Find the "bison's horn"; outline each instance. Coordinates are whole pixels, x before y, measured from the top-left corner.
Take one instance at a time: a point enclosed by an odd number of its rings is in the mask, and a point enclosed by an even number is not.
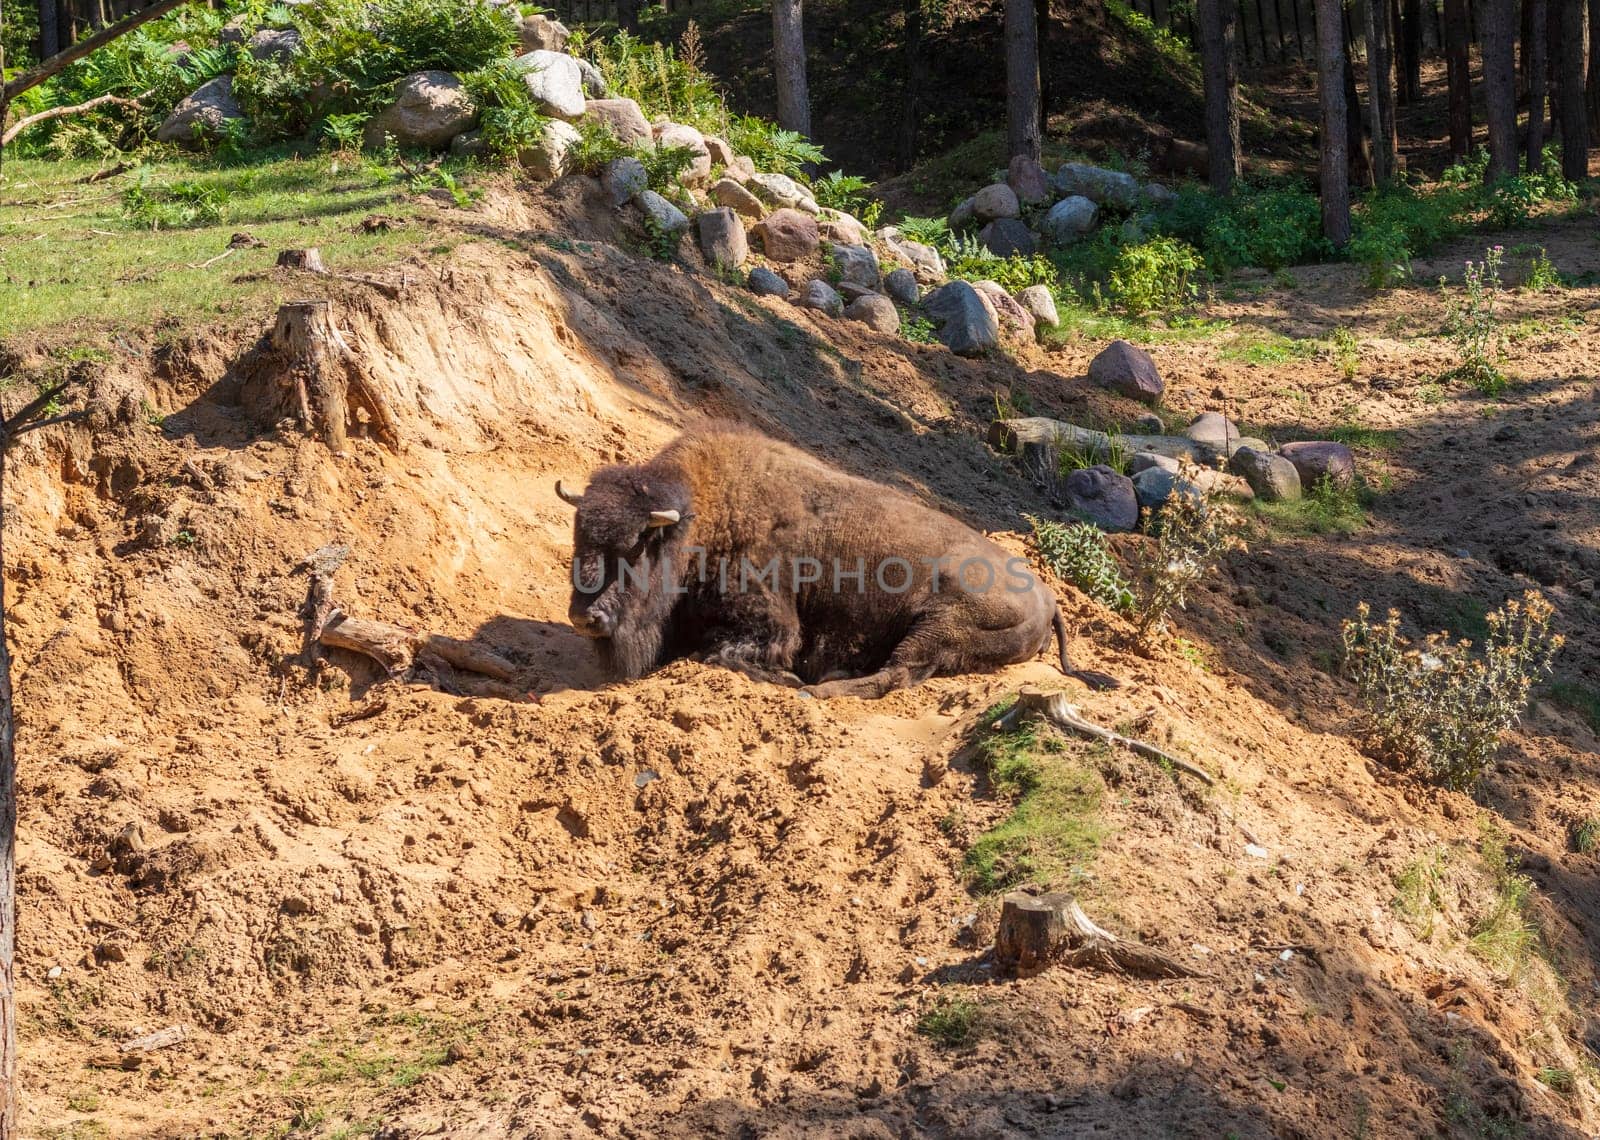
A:
[[[556,486],[556,494],[564,501],[575,507],[579,506],[581,497],[583,493],[582,491],[575,493],[570,491],[565,488],[561,480],[558,479]]]
[[[658,510],[651,512],[650,527],[661,527],[675,524],[680,521],[680,512],[676,510]]]

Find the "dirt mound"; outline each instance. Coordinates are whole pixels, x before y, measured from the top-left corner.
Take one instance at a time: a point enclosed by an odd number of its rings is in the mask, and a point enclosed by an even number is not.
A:
[[[1549,1137],[1593,1126],[1588,1091],[1551,1092],[1540,1071],[1579,1071],[1583,1030],[1553,981],[1540,1001],[1393,907],[1396,879],[1436,859],[1444,926],[1471,928],[1497,887],[1473,858],[1476,809],[1461,796],[1422,797],[1360,756],[1340,728],[1342,688],[1303,659],[1285,661],[1256,639],[1279,627],[1317,646],[1365,577],[1344,551],[1292,544],[1237,563],[1184,621],[1211,665],[1078,644],[1079,662],[1125,680],[1084,707],[1198,759],[1224,779],[1207,794],[1138,759],[1069,746],[1106,791],[1100,857],[1075,888],[1100,923],[1194,963],[1200,978],[1148,983],[1072,970],[996,985],[982,956],[997,916],[961,886],[964,845],[1008,810],[974,771],[965,745],[981,710],[1022,683],[1061,684],[1046,660],[990,677],[945,678],[877,702],[818,702],[685,662],[629,686],[602,689],[586,646],[565,624],[570,510],[553,495],[553,479],[650,453],[694,415],[737,417],[999,531],[1014,531],[1035,493],[980,443],[997,392],[1026,383],[1045,411],[1082,415],[1106,397],[1078,382],[1089,348],[975,363],[796,310],[629,252],[633,236],[579,178],[543,204],[497,199],[471,222],[482,241],[334,293],[342,328],[398,411],[400,452],[358,438],[342,458],[290,428],[258,423],[240,368],[260,329],[117,359],[94,380],[91,421],[39,434],[20,453],[7,519],[23,774],[20,974],[29,1134],[507,1136],[1172,1134],[1306,1137],[1520,1126]],[[334,590],[346,613],[482,641],[518,665],[528,700],[389,683],[368,660],[334,651],[318,666],[305,649],[308,555],[331,544],[349,547]],[[1583,869],[1561,870],[1563,794],[1534,780],[1510,838],[1544,858],[1568,983],[1586,986]],[[1239,399],[1266,399],[1270,382],[1241,367],[1223,376],[1183,346],[1158,353],[1182,404],[1226,383]],[[985,1031],[953,1049],[917,1029],[950,993],[978,1003]],[[1539,719],[1517,747],[1587,776],[1573,728]],[[169,1023],[190,1026],[190,1039],[125,1070],[114,1044]],[[1091,635],[1108,621],[1069,590],[1068,617]]]

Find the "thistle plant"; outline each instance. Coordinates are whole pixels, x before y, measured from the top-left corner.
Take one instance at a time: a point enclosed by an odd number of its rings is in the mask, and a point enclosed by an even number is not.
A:
[[[1166,629],[1166,618],[1172,607],[1183,608],[1188,591],[1212,571],[1227,552],[1244,548],[1236,516],[1193,489],[1196,470],[1192,464],[1182,465],[1178,485],[1153,517],[1149,510],[1142,512],[1146,531],[1155,534],[1155,542],[1141,548],[1137,575],[1138,601],[1134,613],[1138,640],[1148,642],[1153,635]]]
[[[1447,302],[1446,332],[1460,353],[1461,362],[1451,374],[1471,383],[1486,395],[1494,395],[1504,390],[1507,380],[1498,367],[1501,350],[1501,339],[1495,316],[1495,308],[1501,289],[1500,273],[1504,249],[1498,245],[1486,249],[1483,262],[1466,261],[1462,295]]]
[[[1033,528],[1035,548],[1041,561],[1063,580],[1071,583],[1099,604],[1119,613],[1131,613],[1135,605],[1135,597],[1108,548],[1106,535],[1099,528],[1087,523],[1061,524],[1029,515],[1024,516]]]

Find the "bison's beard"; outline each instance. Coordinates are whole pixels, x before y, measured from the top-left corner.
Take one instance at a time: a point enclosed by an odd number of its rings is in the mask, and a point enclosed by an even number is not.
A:
[[[662,663],[661,658],[676,597],[667,591],[661,562],[657,561],[649,569],[648,589],[625,595],[619,612],[616,626],[611,636],[597,641],[596,646],[603,667],[614,680],[632,680],[647,674]]]

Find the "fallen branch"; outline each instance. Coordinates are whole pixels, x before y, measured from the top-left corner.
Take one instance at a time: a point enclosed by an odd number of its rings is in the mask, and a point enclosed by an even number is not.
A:
[[[175,1025],[122,1042],[118,1049],[123,1053],[145,1053],[179,1044],[188,1038],[188,1029],[182,1025]]]
[[[91,110],[104,105],[119,105],[143,109],[140,100],[150,95],[150,90],[132,98],[106,94],[77,105],[54,107],[17,120],[0,135],[0,146],[7,145],[26,129],[39,123]]]
[[[197,263],[187,263],[185,267],[193,269],[204,269],[226,258],[235,252],[241,247],[230,245],[221,253],[203,262]]]
[[[996,964],[1007,973],[1023,976],[1037,973],[1053,962],[1130,974],[1148,978],[1199,977],[1203,973],[1151,947],[1122,940],[1094,923],[1071,895],[1063,893],[1036,895],[1014,892],[1005,896],[995,944]]]
[[[1203,769],[1145,742],[1125,736],[1083,718],[1076,707],[1068,702],[1064,692],[1049,692],[1030,686],[1022,689],[1014,706],[994,722],[994,728],[1007,731],[1028,712],[1036,713],[1063,727],[1082,735],[1124,748],[1171,766],[1176,770],[1196,778],[1208,786],[1214,785],[1216,778]]]

